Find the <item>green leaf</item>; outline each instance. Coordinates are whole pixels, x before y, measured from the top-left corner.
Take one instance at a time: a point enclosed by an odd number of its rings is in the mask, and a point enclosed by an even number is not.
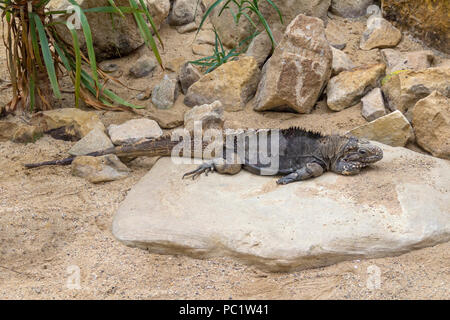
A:
[[[103,92],[105,96],[106,96],[111,99],[117,103],[130,107],[136,109],[141,109],[145,108],[144,106],[140,106],[132,104],[118,96],[111,91],[107,89],[106,88]]]
[[[34,19],[30,19],[29,21],[30,29],[31,40],[33,49],[34,55],[38,64],[40,68],[43,68],[42,60],[41,60],[39,47],[38,43],[37,38],[36,28]]]
[[[47,11],[43,14],[50,16],[61,14],[61,15],[63,14],[67,14],[67,11],[63,10],[58,10],[54,11]]]
[[[57,41],[56,40],[53,44],[58,55],[63,63],[63,64],[67,71],[72,71],[69,61],[65,53],[61,50],[60,46],[59,46]]]
[[[251,18],[247,13],[243,12],[242,11],[242,15],[249,21],[253,28],[257,29],[257,27],[253,20]]]
[[[75,86],[74,84],[75,92],[75,107],[77,108],[79,107],[81,78],[81,50],[79,44],[78,36],[76,30],[72,29],[73,28],[68,28],[71,33],[73,41],[73,47],[75,55]]]
[[[33,18],[35,22],[37,31],[38,31],[42,54],[49,78],[52,89],[56,97],[59,99],[61,98],[61,94],[59,88],[55,70],[54,62],[50,50],[44,27],[38,15],[34,13],[29,13]]]
[[[205,21],[212,12],[214,8],[218,6],[223,0],[218,0],[212,4],[206,11],[203,16],[196,33],[195,37],[197,36],[203,25]]]
[[[228,9],[234,13],[230,7],[227,5],[231,2],[235,3],[238,8],[240,8],[240,5],[234,0],[227,0],[227,1],[222,7],[218,14],[219,17],[223,12],[224,10],[228,8]],[[235,20],[236,23],[239,21]]]
[[[151,48],[157,60],[161,67],[163,67],[162,64],[162,60],[158,49],[150,30],[144,20],[141,14],[139,13],[133,13],[139,29],[141,33],[144,38],[145,43]],[[139,8],[135,0],[129,0],[129,2],[132,8],[137,9]]]
[[[83,11],[76,1],[72,0],[68,0],[71,4],[78,7],[79,9],[79,16],[83,31],[85,38],[86,45],[88,53],[89,61],[91,67],[92,75],[92,76],[95,81],[96,86],[98,89],[99,85],[97,70],[96,59],[93,43],[91,30],[86,17]]]
[[[116,10],[116,12],[122,16],[122,18],[126,18],[125,17],[123,13],[117,6],[113,0],[108,0],[109,4]]]
[[[158,40],[163,48],[164,50],[164,46],[161,38],[160,37],[158,30],[145,4],[143,0],[139,0],[141,5],[148,20],[151,26],[153,31],[158,39]]]
[[[255,13],[258,17],[260,21],[263,25],[272,43],[272,48],[273,50],[276,46],[276,42],[269,26],[266,20],[259,11],[260,10],[254,10]]]
[[[221,65],[217,63],[214,64],[214,65],[209,68],[205,71],[205,74],[207,74],[211,72],[217,68],[217,67]]]
[[[112,7],[108,7],[110,6],[106,7],[97,7],[85,9],[83,10],[85,13],[90,12],[112,13],[117,13],[117,10]],[[142,10],[137,9],[137,10],[127,6],[118,6],[118,7],[122,13],[144,13],[144,11]]]
[[[30,112],[33,112],[35,105],[35,77],[35,69],[33,66],[33,70],[31,73],[29,81],[29,88],[30,106]]]
[[[83,9],[84,13],[89,12],[93,12],[112,13],[116,13],[117,15],[117,11],[115,8],[111,7],[97,7],[93,8]],[[137,10],[130,7],[121,6],[117,6],[122,13],[132,13],[137,12],[144,13],[144,11],[142,10]]]
[[[144,106],[140,106],[132,104],[121,98],[111,91],[107,89],[103,89],[103,85],[99,86],[101,92],[103,93],[103,96],[100,96],[99,99],[102,102],[108,105],[112,105],[111,104],[106,102],[105,97],[109,98],[112,101],[122,105],[130,107],[136,109],[140,109],[145,108]],[[81,69],[81,81],[86,88],[91,92],[93,96],[96,96],[96,91],[93,86],[94,85],[94,81],[92,78],[85,70]]]
[[[45,7],[50,1],[51,0],[41,0],[38,4],[33,7],[39,8],[43,6]]]
[[[266,0],[276,11],[277,12],[280,19],[280,21],[283,25],[284,24],[283,17],[282,13],[281,12],[277,6],[273,3],[274,2],[270,0]]]

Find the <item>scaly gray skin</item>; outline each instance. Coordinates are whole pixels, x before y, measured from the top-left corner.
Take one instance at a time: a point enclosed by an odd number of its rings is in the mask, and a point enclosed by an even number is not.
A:
[[[283,177],[278,180],[277,184],[285,184],[320,176],[326,171],[330,171],[344,175],[353,175],[359,173],[361,169],[382,159],[383,153],[379,147],[351,136],[343,136],[335,135],[327,136],[297,128],[291,128],[278,131],[278,154],[274,150],[277,162],[276,170],[268,170],[273,163],[271,162],[266,163],[259,158],[261,153],[259,147],[263,137],[267,138],[267,150],[272,150],[271,147],[273,131],[268,130],[248,131],[243,133],[247,143],[237,138],[232,139],[230,147],[225,146],[223,156],[229,150],[241,161],[230,162],[221,157],[204,163],[195,170],[187,173],[183,177],[190,177],[195,178],[204,173],[215,171],[224,174],[236,174],[242,169],[258,175],[282,175]],[[100,156],[108,154],[115,154],[120,157],[155,156],[170,156],[174,147],[178,145],[178,141],[171,141],[170,135],[157,139],[133,144],[114,147],[103,151],[90,153],[89,156]],[[28,168],[33,168],[48,165],[69,165],[76,157],[24,165]],[[255,151],[249,150],[248,146],[249,136],[257,139],[259,148]],[[202,141],[202,149],[206,148],[209,144]],[[256,161],[250,161],[254,155],[258,155]],[[243,154],[238,154],[240,149],[245,150]],[[238,147],[243,144],[243,148]]]
[[[318,133],[309,132],[298,128],[291,128],[289,129],[281,130],[279,136],[279,145],[278,170],[269,173],[263,170],[270,167],[270,163],[265,165],[258,162],[252,165],[248,160],[248,148],[245,154],[243,164],[237,163],[227,163],[221,158],[206,162],[193,171],[186,173],[183,177],[196,177],[203,173],[207,173],[213,171],[226,174],[237,174],[242,168],[255,174],[274,175],[285,175],[276,182],[282,185],[319,176],[325,172],[330,171],[344,175],[354,175],[359,173],[361,169],[382,159],[383,155],[383,151],[378,147],[366,141],[360,140],[355,137],[334,135],[330,136],[324,136]],[[235,149],[238,142],[235,141]]]

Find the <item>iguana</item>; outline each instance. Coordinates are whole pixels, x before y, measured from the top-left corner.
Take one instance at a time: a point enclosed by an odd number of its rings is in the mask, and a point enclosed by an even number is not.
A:
[[[262,175],[282,175],[283,177],[278,180],[278,184],[286,184],[319,176],[328,170],[343,175],[353,175],[359,173],[361,169],[382,159],[383,155],[382,149],[368,142],[352,136],[342,135],[324,135],[294,127],[277,131],[265,130],[254,131],[245,138],[240,140],[235,135],[230,146],[221,141],[224,155],[205,162],[193,171],[186,173],[183,177],[190,177],[195,178],[202,174],[214,171],[224,174],[237,174],[242,168],[252,173]],[[98,152],[87,154],[91,156],[99,156],[109,154],[114,154],[120,157],[155,156],[170,156],[175,146],[179,145],[180,141],[172,141],[170,134],[154,140],[148,140],[133,144],[114,147]],[[28,168],[32,168],[47,165],[69,165],[76,157],[71,157],[65,159],[24,165]],[[271,161],[263,163],[259,155],[265,142],[266,144]],[[226,161],[226,151],[230,151],[235,154],[241,150],[245,151],[236,157],[234,162]],[[248,147],[249,137],[253,136],[258,142],[262,141],[253,151]],[[276,135],[277,151],[270,145]],[[202,140],[201,145],[203,150],[210,144]],[[276,170],[269,170],[272,166],[275,159],[277,163]],[[245,148],[238,149],[243,143]],[[267,138],[267,142],[263,141],[263,137]]]

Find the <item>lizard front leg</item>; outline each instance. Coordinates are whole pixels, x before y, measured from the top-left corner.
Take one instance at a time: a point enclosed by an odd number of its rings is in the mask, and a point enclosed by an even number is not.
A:
[[[317,177],[323,174],[324,170],[323,170],[322,166],[316,163],[307,163],[306,166],[277,180],[277,184],[281,184],[283,185],[297,181],[304,180],[314,177]]]
[[[193,180],[199,176],[204,172],[206,176],[210,172],[216,171],[221,174],[227,174],[232,175],[236,174],[241,171],[242,165],[239,163],[227,163],[223,158],[217,158],[210,161],[204,163],[194,170],[186,173],[183,176],[183,178],[192,176]]]

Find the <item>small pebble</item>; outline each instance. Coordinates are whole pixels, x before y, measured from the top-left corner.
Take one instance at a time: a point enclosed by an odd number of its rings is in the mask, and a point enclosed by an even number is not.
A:
[[[100,65],[100,69],[105,72],[114,72],[118,70],[118,65],[114,63],[104,63]]]

